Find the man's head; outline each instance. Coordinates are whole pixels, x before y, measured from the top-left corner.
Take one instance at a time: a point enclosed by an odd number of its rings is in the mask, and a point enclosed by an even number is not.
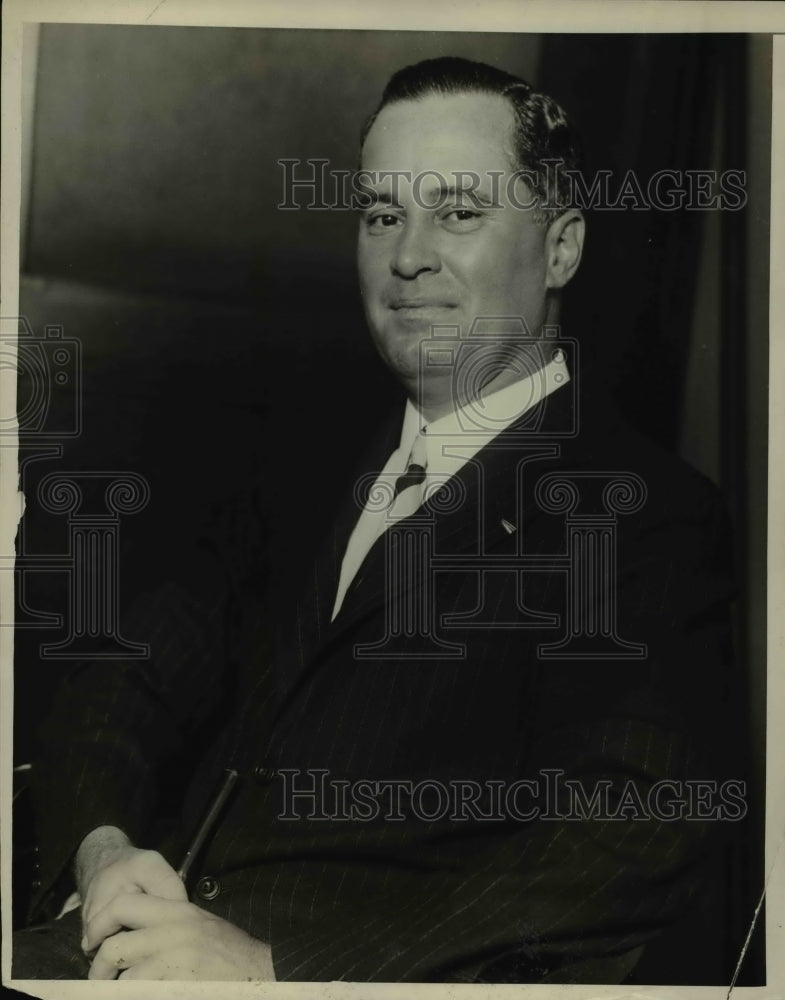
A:
[[[562,160],[564,170],[577,167],[576,144],[563,112],[549,97],[535,93],[526,83],[489,66],[458,59],[437,59],[403,69],[390,80],[379,107],[364,127],[361,168],[367,172],[376,202],[362,212],[358,251],[361,288],[371,332],[381,355],[413,395],[433,396],[418,400],[424,408],[445,409],[440,400],[450,391],[450,373],[437,371],[422,379],[420,343],[430,338],[433,325],[457,327],[465,339],[478,320],[520,318],[531,336],[516,353],[525,354],[544,323],[556,321],[556,292],[568,282],[580,262],[584,224],[579,211],[545,205],[547,170],[558,175],[545,161]],[[510,380],[509,371],[494,372],[490,364],[487,381]]]
[[[509,140],[514,169],[526,172],[537,198],[546,205],[539,214],[541,220],[549,222],[569,206],[571,195],[568,172],[580,168],[580,153],[578,139],[564,110],[553,98],[538,92],[525,81],[493,66],[456,57],[442,57],[421,62],[401,69],[392,76],[386,86],[379,104],[363,125],[361,132],[361,147],[382,110],[393,103],[441,95],[494,94],[504,98],[509,105],[514,117]],[[546,164],[556,162],[563,164],[557,173],[551,167],[550,176]],[[555,190],[548,191],[549,176]]]

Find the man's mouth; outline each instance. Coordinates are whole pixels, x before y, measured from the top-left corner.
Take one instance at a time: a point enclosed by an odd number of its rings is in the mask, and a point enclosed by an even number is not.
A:
[[[455,308],[455,304],[433,299],[396,299],[391,302],[389,308],[395,311],[427,309],[448,309]]]

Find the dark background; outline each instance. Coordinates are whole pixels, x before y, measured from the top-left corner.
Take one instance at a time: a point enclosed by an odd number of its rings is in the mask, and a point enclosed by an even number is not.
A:
[[[27,34],[25,59],[31,70],[24,125],[21,312],[37,337],[52,323],[81,344],[81,386],[52,389],[48,398],[50,430],[77,405],[82,432],[47,454],[41,436],[22,437],[22,484],[29,506],[18,548],[28,556],[65,553],[69,541],[66,518],[43,513],[35,500],[38,482],[51,471],[135,471],[148,481],[152,499],[141,513],[122,519],[122,606],[143,586],[177,573],[212,505],[260,479],[269,517],[271,586],[282,563],[308,555],[336,489],[346,482],[357,453],[398,394],[367,339],[355,279],[355,217],[347,211],[282,211],[282,158],[327,158],[335,170],[355,167],[359,128],[395,68],[438,54],[465,55],[521,75],[556,97],[571,113],[583,138],[589,174],[607,168],[619,179],[632,167],[645,179],[659,169],[746,169],[748,202],[743,212],[590,212],[585,261],[565,300],[564,331],[601,360],[631,421],[694,464],[722,488],[735,525],[740,596],[736,611],[739,731],[748,731],[752,814],[729,849],[704,913],[665,942],[670,967],[651,961],[643,981],[677,982],[694,951],[703,955],[699,983],[728,982],[761,889],[765,720],[765,603],[770,91],[771,39],[762,36],[536,35],[60,25]],[[35,757],[34,729],[69,661],[41,658],[40,644],[63,639],[66,629],[16,628],[16,761]],[[67,608],[66,576],[52,571],[27,574],[18,622]],[[739,982],[762,982],[762,939],[757,935]]]

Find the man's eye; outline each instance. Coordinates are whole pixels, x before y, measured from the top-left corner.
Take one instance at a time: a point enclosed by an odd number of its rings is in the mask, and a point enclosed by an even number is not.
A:
[[[481,213],[471,209],[460,208],[450,210],[444,213],[442,217],[442,222],[448,229],[463,231],[468,231],[478,227],[481,221],[482,217]]]
[[[366,217],[366,226],[371,229],[392,228],[402,221],[397,215],[390,213],[380,213]]]

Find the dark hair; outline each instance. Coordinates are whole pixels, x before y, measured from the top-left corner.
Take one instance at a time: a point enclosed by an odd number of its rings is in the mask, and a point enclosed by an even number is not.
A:
[[[488,93],[500,95],[509,101],[516,118],[513,140],[516,160],[515,169],[528,171],[532,175],[534,193],[541,201],[547,198],[548,202],[542,213],[549,221],[571,206],[572,185],[565,171],[579,170],[580,160],[579,141],[565,112],[557,102],[547,95],[538,92],[524,80],[487,64],[456,57],[439,57],[402,68],[391,77],[384,90],[380,103],[361,128],[361,147],[382,108],[390,104],[434,94]],[[548,191],[548,168],[544,161],[562,161],[557,169],[551,165],[550,172],[552,190]]]

